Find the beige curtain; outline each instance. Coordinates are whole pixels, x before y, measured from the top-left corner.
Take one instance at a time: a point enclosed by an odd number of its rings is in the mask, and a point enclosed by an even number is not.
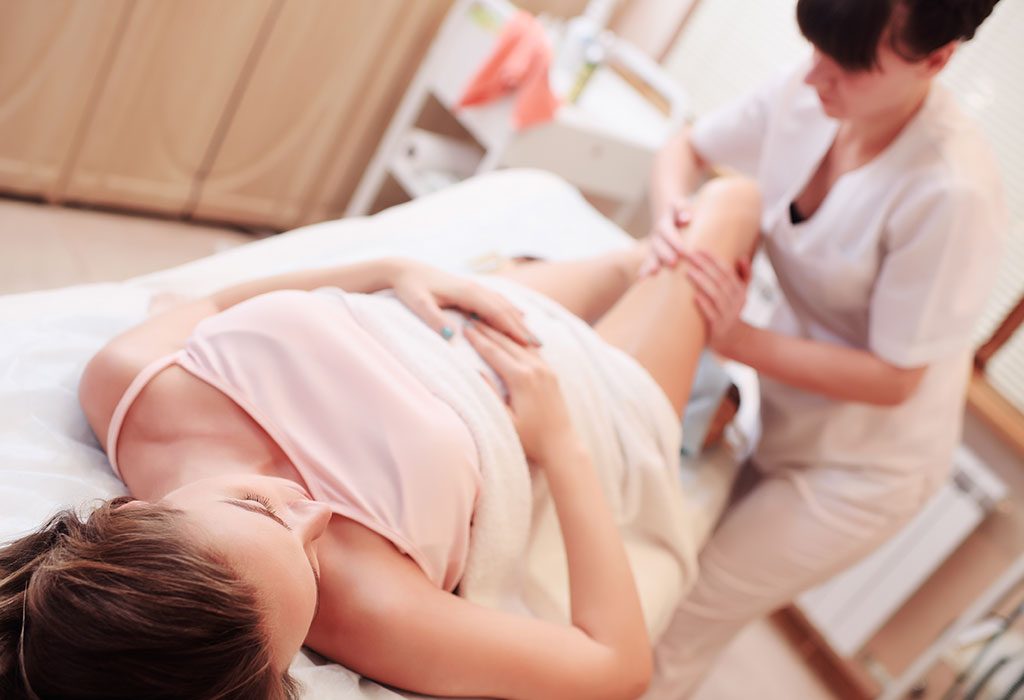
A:
[[[340,216],[395,109],[453,0],[3,0],[0,4],[0,191],[60,202],[83,202],[181,217],[283,229]],[[565,17],[581,12],[587,0],[522,0],[524,9]],[[632,6],[664,0],[624,0],[615,19],[640,30]]]

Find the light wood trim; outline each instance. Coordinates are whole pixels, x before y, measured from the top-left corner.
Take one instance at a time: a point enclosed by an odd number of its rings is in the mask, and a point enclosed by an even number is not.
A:
[[[805,663],[822,681],[839,700],[868,700],[877,696],[881,689],[878,683],[867,675],[858,665],[850,660],[840,656],[834,651],[817,629],[795,605],[789,605],[771,614],[771,621],[779,631],[799,653]]]
[[[989,360],[1014,334],[1024,323],[1024,297],[1022,297],[1015,306],[1007,315],[989,339],[977,352],[975,356],[975,367],[983,371]]]
[[[967,406],[977,415],[1013,449],[1024,458],[1024,414],[1012,404],[996,389],[989,383],[982,373],[975,371],[971,377],[968,388]]]

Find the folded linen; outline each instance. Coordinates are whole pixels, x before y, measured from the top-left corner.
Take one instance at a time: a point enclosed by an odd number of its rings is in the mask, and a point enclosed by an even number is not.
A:
[[[517,130],[550,121],[558,109],[559,101],[550,88],[548,77],[553,53],[546,31],[537,18],[525,11],[519,11],[506,22],[493,51],[470,81],[456,107],[460,108],[488,103],[511,92],[517,93],[513,120]]]

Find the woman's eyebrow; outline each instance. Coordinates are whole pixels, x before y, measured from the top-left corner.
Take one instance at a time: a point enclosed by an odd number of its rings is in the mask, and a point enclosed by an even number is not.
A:
[[[273,520],[288,530],[293,530],[280,517],[258,504],[254,502],[238,499],[222,499],[222,502],[227,503],[248,511],[263,515]]]

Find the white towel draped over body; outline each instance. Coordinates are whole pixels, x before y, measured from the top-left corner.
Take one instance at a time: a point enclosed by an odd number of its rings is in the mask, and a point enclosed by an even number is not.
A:
[[[648,627],[654,640],[662,632],[674,607],[696,576],[695,531],[679,480],[680,422],[660,387],[634,359],[603,341],[586,323],[546,297],[507,280],[481,276],[476,280],[497,290],[525,312],[526,325],[543,341],[542,355],[557,374],[574,423],[590,453],[626,545],[636,575]],[[464,418],[478,446],[483,479],[480,498],[474,516],[467,565],[458,593],[469,600],[491,607],[522,611],[550,620],[569,621],[568,575],[564,548],[554,510],[541,470],[528,467],[516,433],[503,401],[479,374],[488,369],[461,335],[463,316],[447,311],[456,336],[447,342],[404,307],[389,291],[366,296],[325,288],[322,293],[343,293],[356,319],[436,394]]]

